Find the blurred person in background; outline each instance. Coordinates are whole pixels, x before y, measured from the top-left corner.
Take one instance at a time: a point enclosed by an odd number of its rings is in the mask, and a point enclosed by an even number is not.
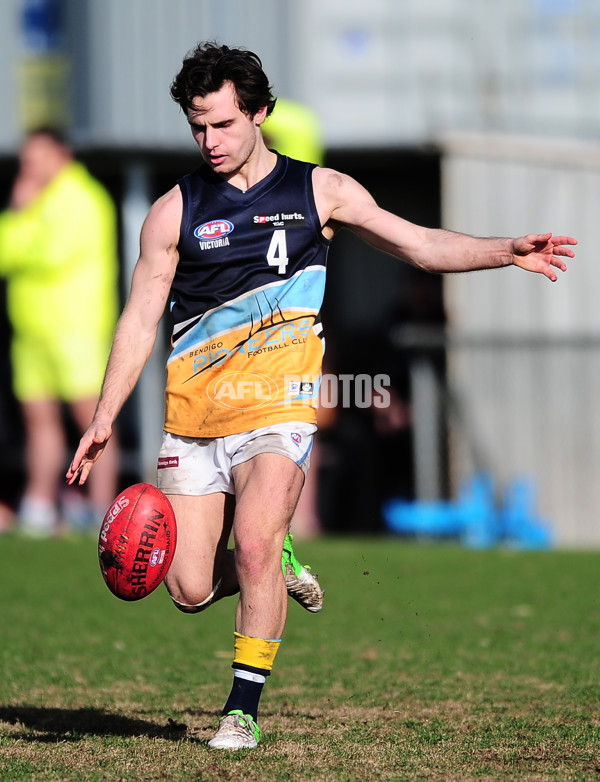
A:
[[[25,486],[17,511],[17,523],[24,533],[42,536],[57,533],[61,523],[61,481],[68,442],[68,413],[79,431],[85,432],[96,406],[118,311],[118,268],[116,215],[113,202],[103,186],[76,159],[62,132],[48,127],[31,131],[21,146],[18,171],[11,192],[7,209],[0,214],[0,275],[6,278],[7,309],[12,335],[10,351],[14,395],[20,404],[25,431]],[[118,448],[116,439],[108,449],[107,457],[90,481],[84,512],[79,511],[77,524],[85,526],[95,517],[101,519],[117,492]]]
[[[325,152],[319,119],[315,113],[308,107],[291,100],[278,97],[275,109],[266,119],[261,128],[263,137],[267,146],[273,148],[279,153],[295,159],[319,165],[323,165]]]

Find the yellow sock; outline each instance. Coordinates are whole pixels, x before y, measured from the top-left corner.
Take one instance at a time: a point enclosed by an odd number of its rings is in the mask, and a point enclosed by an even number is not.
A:
[[[234,657],[233,664],[240,664],[263,670],[270,671],[272,670],[275,658],[282,639],[273,639],[269,640],[251,637],[235,632],[234,635],[235,640],[234,645]]]

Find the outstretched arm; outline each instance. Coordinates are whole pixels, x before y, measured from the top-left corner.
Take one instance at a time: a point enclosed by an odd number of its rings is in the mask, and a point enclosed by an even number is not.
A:
[[[82,437],[66,475],[68,484],[74,483],[77,478],[80,485],[85,483],[93,465],[103,451],[112,434],[114,423],[123,405],[133,390],[152,351],[178,260],[177,246],[181,216],[181,197],[179,188],[175,188],[156,202],[151,209],[142,228],[140,254],[133,275],[130,294],[116,330],[99,401],[91,424]]]
[[[517,238],[480,238],[441,229],[420,229],[420,239],[412,248],[406,259],[414,265],[432,272],[461,272],[496,268],[513,265],[528,271],[542,274],[554,283],[558,279],[556,269],[566,271],[565,257],[574,257],[574,253],[570,246],[577,243],[574,238],[566,236],[554,236],[550,233],[542,234],[532,234]],[[385,245],[375,236],[371,242],[383,250]],[[391,253],[403,258],[405,250],[397,245],[398,252]]]
[[[462,272],[514,265],[529,271],[542,274],[552,281],[557,281],[556,269],[566,271],[565,258],[575,257],[571,246],[577,243],[572,237],[547,234],[532,234],[518,238],[480,238],[446,230],[425,228],[405,220],[379,207],[367,190],[350,177],[328,169],[315,169],[314,177],[315,197],[322,222],[332,235],[338,227],[347,227],[374,246],[421,269],[432,272]]]

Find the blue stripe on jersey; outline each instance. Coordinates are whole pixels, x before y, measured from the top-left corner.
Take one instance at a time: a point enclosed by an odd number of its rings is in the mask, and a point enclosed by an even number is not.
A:
[[[317,315],[322,304],[326,278],[324,266],[315,266],[299,271],[290,278],[258,288],[245,295],[233,300],[205,313],[196,326],[190,329],[181,339],[176,341],[169,359],[169,363],[208,340],[212,340],[225,333],[247,326],[255,326],[265,320],[269,321],[280,312],[292,310],[311,312]]]

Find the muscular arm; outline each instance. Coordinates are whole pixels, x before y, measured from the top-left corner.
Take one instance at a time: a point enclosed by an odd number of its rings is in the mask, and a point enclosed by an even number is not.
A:
[[[123,405],[133,390],[152,351],[178,261],[177,247],[182,206],[179,188],[175,188],[156,202],[151,209],[143,225],[140,242],[140,255],[133,274],[130,293],[116,330],[100,397],[93,420],[82,437],[67,474],[67,483],[73,483],[79,474],[79,484],[85,482],[93,464],[102,452],[111,435],[114,423]]]
[[[574,253],[567,245],[577,244],[571,237],[533,234],[518,238],[479,238],[442,229],[430,229],[414,224],[380,208],[368,191],[349,176],[327,169],[315,169],[314,176],[315,197],[322,222],[332,235],[337,228],[346,226],[370,244],[421,269],[432,272],[460,272],[514,265],[527,270],[543,274],[554,282],[557,278],[553,266],[565,272],[566,266],[561,257],[573,257]]]

